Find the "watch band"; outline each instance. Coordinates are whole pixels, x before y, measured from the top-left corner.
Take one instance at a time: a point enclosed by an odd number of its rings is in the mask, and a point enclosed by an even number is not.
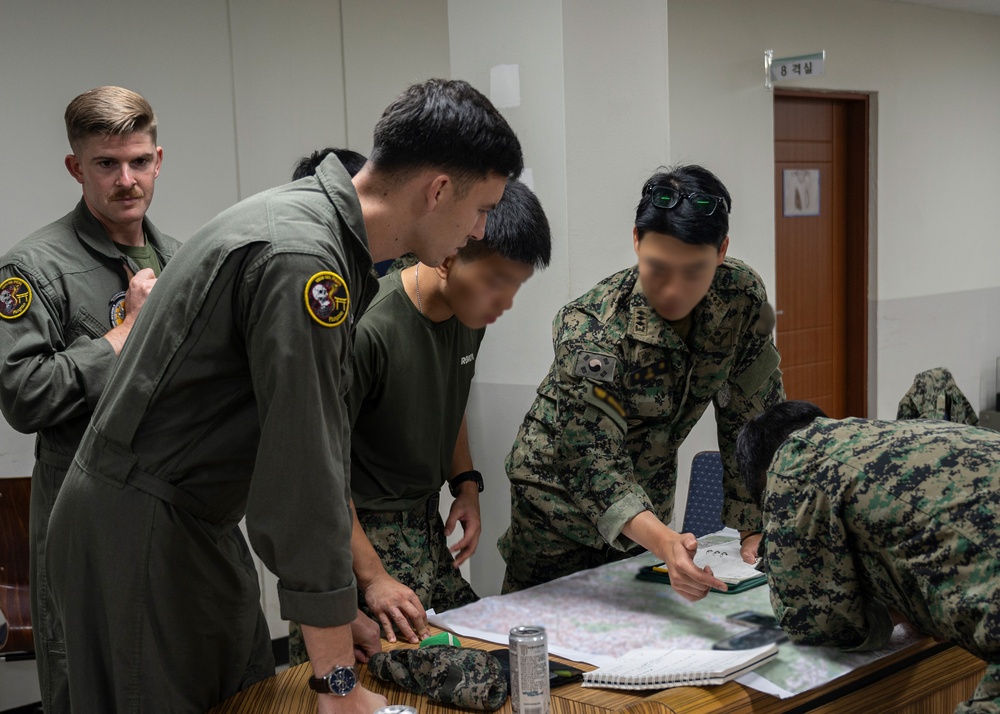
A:
[[[470,481],[476,482],[480,494],[484,489],[484,483],[482,475],[478,470],[470,470],[457,475],[450,479],[448,483],[450,491],[453,497],[458,497],[458,487],[463,483]]]
[[[336,695],[341,697],[346,696],[354,689],[357,683],[357,676],[353,667],[337,666],[326,675],[322,677],[311,676],[308,681],[309,688],[319,693]]]

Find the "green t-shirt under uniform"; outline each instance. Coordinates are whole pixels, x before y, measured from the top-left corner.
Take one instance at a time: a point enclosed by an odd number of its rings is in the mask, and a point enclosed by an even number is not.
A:
[[[160,272],[162,268],[156,253],[147,240],[142,246],[134,246],[118,243],[114,243],[121,253],[129,257],[137,265],[139,269],[149,268],[153,270],[155,277],[159,277]]]
[[[399,271],[380,278],[379,291],[356,328],[354,356],[354,378],[347,400],[353,421],[351,490],[357,509],[400,512],[417,507],[441,488],[450,474],[453,453],[475,370],[475,361],[486,329],[468,329],[454,317],[436,324],[422,315],[404,291]]]

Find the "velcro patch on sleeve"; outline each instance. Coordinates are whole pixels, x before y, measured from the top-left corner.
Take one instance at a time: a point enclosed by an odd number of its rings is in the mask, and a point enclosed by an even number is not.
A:
[[[601,386],[600,385],[588,385],[588,389],[584,394],[584,401],[595,407],[613,420],[623,432],[627,432],[626,414],[625,410],[620,401],[616,397]]]
[[[580,351],[577,356],[574,374],[603,382],[613,382],[617,366],[617,359],[609,355],[587,351]]]
[[[350,298],[349,291],[346,283],[342,277],[336,273],[329,271],[322,271],[315,274],[307,281],[304,292],[305,307],[310,317],[324,327],[335,327],[343,323],[349,314]]]
[[[778,367],[780,362],[780,356],[772,342],[767,342],[756,359],[734,382],[745,395],[749,396],[756,393],[765,383]]]
[[[28,283],[20,277],[9,277],[0,284],[0,318],[8,320],[14,320],[24,315],[27,311],[32,301],[33,293]]]

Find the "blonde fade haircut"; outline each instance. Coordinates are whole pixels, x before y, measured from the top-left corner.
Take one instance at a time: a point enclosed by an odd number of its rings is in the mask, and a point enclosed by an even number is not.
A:
[[[82,141],[91,136],[126,135],[136,133],[148,133],[155,144],[157,139],[157,122],[152,107],[142,96],[125,88],[114,86],[102,86],[87,91],[74,98],[66,108],[65,118],[68,140],[75,154],[79,152]]]

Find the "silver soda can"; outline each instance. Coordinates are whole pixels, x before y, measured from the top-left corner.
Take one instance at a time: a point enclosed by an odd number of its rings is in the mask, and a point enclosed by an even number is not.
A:
[[[509,638],[510,654],[510,684],[512,707],[514,714],[550,714],[550,699],[547,636],[544,628],[539,626],[519,626],[510,630]]]
[[[419,714],[416,708],[404,705],[388,705],[377,710],[372,714]]]

